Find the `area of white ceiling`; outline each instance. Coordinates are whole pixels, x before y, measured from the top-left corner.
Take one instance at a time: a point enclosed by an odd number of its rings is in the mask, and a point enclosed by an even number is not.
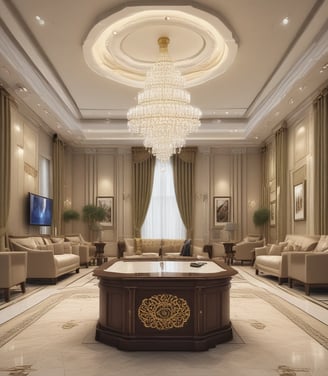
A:
[[[57,133],[69,143],[76,146],[108,146],[131,145],[139,141],[128,132],[126,121],[127,110],[136,104],[136,96],[138,89],[112,79],[102,77],[91,69],[84,58],[83,45],[92,29],[101,21],[134,10],[135,15],[152,7],[169,11],[176,10],[180,5],[195,15],[203,14],[206,21],[221,23],[229,30],[238,48],[230,66],[221,74],[188,89],[191,93],[192,103],[203,111],[202,125],[198,133],[189,136],[187,143],[201,145],[233,144],[240,145],[258,145],[271,134],[274,127],[295,112],[302,102],[309,101],[328,80],[328,69],[321,70],[328,61],[328,0],[277,0],[273,1],[253,0],[201,0],[193,2],[179,1],[153,2],[101,0],[58,1],[46,0],[0,0],[0,82],[16,99],[29,115],[52,132]],[[168,22],[162,23],[159,28],[148,19],[143,26],[141,22],[128,39],[110,38],[108,46],[109,51],[118,51],[117,43],[126,56],[132,55],[133,59],[148,63],[156,53],[156,32],[167,32],[173,40],[170,52],[173,59],[182,60],[195,47],[196,54],[207,33],[205,25],[202,32],[197,24],[189,28],[184,24],[180,35],[177,29],[178,25]],[[203,65],[195,63],[191,69],[195,72],[199,71]],[[286,16],[290,20],[286,26],[281,23]],[[180,36],[175,46],[174,35]],[[170,25],[175,27],[170,32]]]

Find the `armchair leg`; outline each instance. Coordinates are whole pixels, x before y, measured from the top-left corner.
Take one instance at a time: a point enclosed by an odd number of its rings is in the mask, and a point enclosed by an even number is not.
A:
[[[305,293],[308,297],[310,294],[310,284],[305,284]]]
[[[9,302],[10,300],[10,289],[8,288],[4,288],[4,290],[5,302]]]
[[[21,282],[20,284],[22,292],[23,293],[27,292],[26,291],[26,287],[25,282]]]

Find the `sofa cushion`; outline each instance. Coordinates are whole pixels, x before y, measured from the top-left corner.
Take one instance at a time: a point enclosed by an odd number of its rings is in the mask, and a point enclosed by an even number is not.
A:
[[[21,251],[26,251],[26,248],[33,249],[37,249],[37,245],[33,237],[28,237],[26,238],[16,238],[11,240],[11,242],[14,248],[14,250]]]
[[[158,254],[161,246],[161,239],[142,239],[142,253],[149,253],[149,252]]]
[[[318,236],[306,236],[294,234],[287,234],[285,240],[289,243],[293,243],[294,251],[313,251],[315,248],[318,242],[319,238]]]
[[[51,241],[54,243],[62,243],[64,242],[64,238],[58,237],[51,237]]]
[[[328,250],[328,235],[322,235],[315,249],[314,248],[314,252],[323,252],[327,250]]]
[[[46,237],[44,238],[42,239],[44,239],[44,243],[47,245],[53,244],[52,243],[52,242],[50,238]]]
[[[79,256],[72,254],[62,254],[58,255],[54,255],[54,258],[56,266],[59,269],[66,268],[71,266],[75,263],[78,268],[79,264]]]
[[[125,249],[126,255],[134,255],[134,239],[130,238],[126,238],[124,239],[125,245]]]
[[[279,255],[273,255],[269,257],[266,255],[260,255],[256,257],[256,262],[255,260],[256,266],[260,266],[261,265],[265,267],[270,267],[268,268],[279,270],[280,268],[282,257]]]
[[[81,240],[79,236],[66,236],[65,239],[66,241],[74,243],[79,243],[77,244],[81,243]]]
[[[282,249],[283,251],[283,246],[281,245],[276,244],[272,244],[269,250],[268,254],[271,255],[281,255]]]
[[[43,246],[45,243],[42,237],[33,237],[32,239],[34,240],[37,246]]]
[[[60,243],[55,243],[53,244],[54,254],[56,255],[60,255],[65,253],[64,244],[64,242]]]

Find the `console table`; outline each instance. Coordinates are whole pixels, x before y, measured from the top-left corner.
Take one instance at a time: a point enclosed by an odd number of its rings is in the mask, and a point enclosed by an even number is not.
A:
[[[232,329],[230,319],[230,279],[237,272],[226,264],[208,260],[204,261],[201,267],[192,267],[191,262],[200,262],[200,260],[179,260],[165,261],[156,259],[150,260],[137,260],[129,261],[116,259],[104,264],[93,272],[98,277],[100,293],[99,302],[99,318],[96,330],[96,340],[123,350],[165,350],[204,351],[221,343],[232,339]]]

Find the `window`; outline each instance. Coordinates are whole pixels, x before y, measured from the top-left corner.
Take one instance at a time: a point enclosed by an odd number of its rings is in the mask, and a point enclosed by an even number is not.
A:
[[[174,187],[173,170],[171,162],[165,164],[161,163],[156,160],[152,196],[148,210],[141,232],[143,238],[164,239],[185,239],[186,235],[186,230],[181,218],[177,204]]]

